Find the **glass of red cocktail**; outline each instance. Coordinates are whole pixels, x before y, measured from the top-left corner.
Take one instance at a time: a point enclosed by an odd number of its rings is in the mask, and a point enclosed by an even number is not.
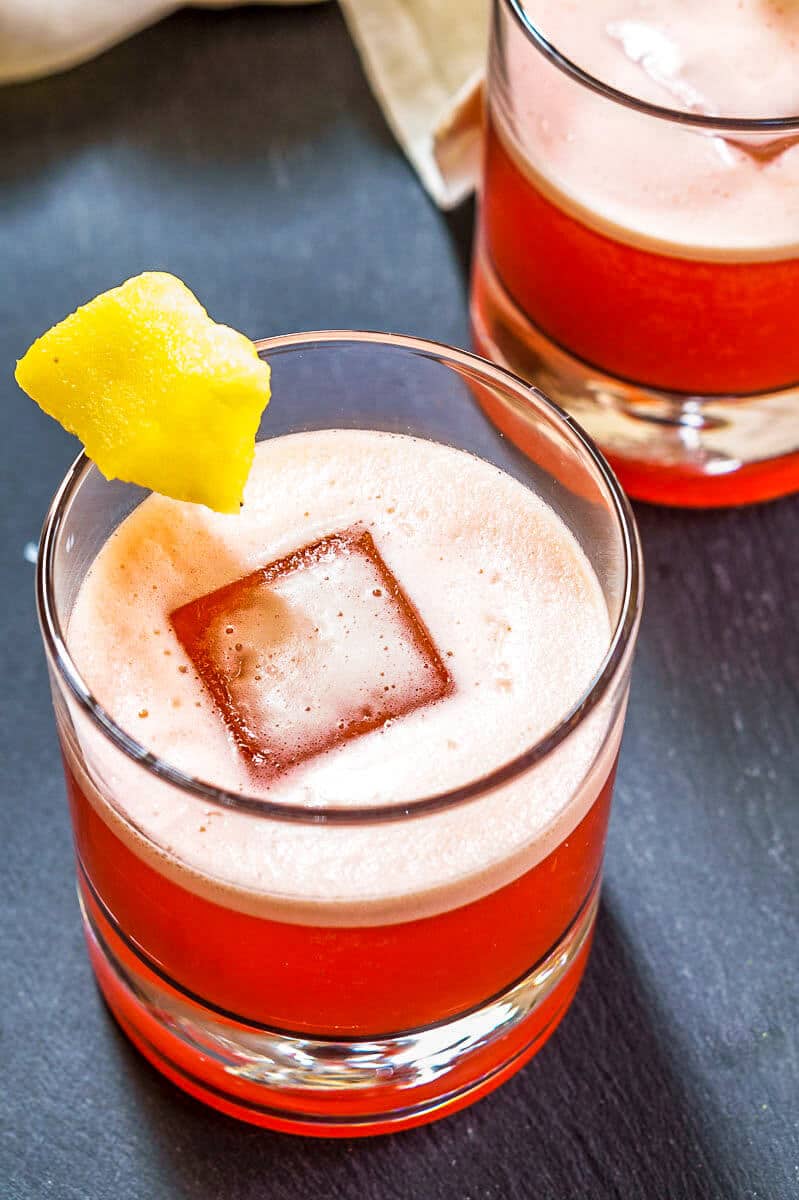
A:
[[[492,1089],[536,1053],[568,1008],[585,965],[596,915],[606,827],[641,605],[641,553],[627,502],[600,454],[565,414],[509,373],[463,352],[408,337],[335,332],[273,338],[258,345],[272,367],[276,399],[267,413],[241,515],[227,517],[104,479],[83,455],[68,473],[47,516],[39,558],[38,599],[74,826],[80,904],[90,957],[104,996],[124,1031],[156,1067],[190,1093],[225,1112],[272,1128],[317,1135],[375,1133],[409,1126],[452,1112]],[[526,442],[523,456],[485,417],[497,408],[513,412]]]
[[[799,11],[793,6],[708,0],[689,6],[662,0],[647,6],[610,0],[587,6],[531,0],[495,0],[487,93],[485,164],[472,291],[473,338],[480,351],[542,386],[594,435],[631,495],[651,501],[696,506],[743,503],[777,496],[799,488],[799,346],[794,315],[799,305],[799,42]],[[497,417],[513,436],[513,414]]]

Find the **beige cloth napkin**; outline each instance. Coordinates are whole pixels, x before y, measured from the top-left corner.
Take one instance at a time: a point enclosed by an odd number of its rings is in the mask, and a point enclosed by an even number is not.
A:
[[[488,33],[489,0],[339,0],[372,87],[393,130],[431,196],[442,209],[456,206],[474,187],[480,167],[480,95]]]
[[[445,209],[464,199],[475,183],[479,165],[480,82],[486,46],[489,0],[341,0],[341,5],[373,89],[394,132],[434,200]],[[181,0],[0,0],[0,84],[28,79],[68,68],[89,58],[182,6]],[[193,0],[197,3],[216,8],[231,6],[238,0]],[[283,3],[301,3],[305,0],[277,0]],[[276,0],[254,0],[266,4]]]

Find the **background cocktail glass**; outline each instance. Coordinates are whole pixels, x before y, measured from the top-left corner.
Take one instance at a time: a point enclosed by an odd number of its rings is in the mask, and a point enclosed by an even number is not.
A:
[[[775,497],[799,488],[799,345],[794,318],[799,306],[799,216],[776,172],[784,173],[783,155],[799,155],[799,116],[731,118],[665,107],[619,91],[587,72],[547,38],[548,5],[541,0],[495,0],[486,100],[486,147],[471,303],[473,338],[479,351],[541,386],[579,420],[602,447],[631,495],[650,501],[697,506],[742,503]],[[771,185],[783,189],[774,201],[775,221],[752,221],[752,207]],[[498,422],[513,435],[513,414],[497,413]],[[597,16],[596,39],[605,36]]]
[[[464,448],[492,462],[540,494],[571,529],[593,565],[608,607],[611,631],[604,659],[588,690],[546,735],[516,758],[448,793],[370,808],[291,804],[222,791],[152,755],[94,698],[70,654],[69,617],[86,570],[113,530],[144,497],[140,488],[105,480],[83,455],[61,485],[46,521],[39,560],[38,600],[74,825],[80,902],[89,952],[101,989],[124,1031],[157,1067],[187,1091],[230,1114],[273,1128],[319,1135],[373,1133],[416,1124],[464,1106],[498,1084],[537,1051],[565,1012],[584,969],[594,924],[610,799],[641,607],[641,552],[627,502],[603,459],[578,427],[543,396],[503,370],[465,353],[409,337],[333,332],[275,338],[258,344],[273,369],[275,397],[260,436],[328,428],[365,428],[407,433]],[[311,839],[328,839],[352,860],[360,841],[373,854],[377,826],[382,854],[418,835],[420,850],[457,831],[467,808],[487,816],[522,790],[535,804],[536,780],[569,758],[577,739],[588,737],[596,748],[574,791],[564,795],[560,817],[574,805],[575,821],[543,858],[523,846],[507,862],[484,863],[469,882],[469,902],[435,903],[427,916],[405,921],[400,913],[355,923],[324,918],[267,919],[182,885],[196,866],[130,823],[124,800],[127,788],[143,789],[160,806],[174,804],[190,821],[212,810],[243,820],[274,822],[297,855]],[[523,455],[484,416],[498,405],[514,413],[526,436]],[[483,867],[493,872],[490,890],[479,884]]]

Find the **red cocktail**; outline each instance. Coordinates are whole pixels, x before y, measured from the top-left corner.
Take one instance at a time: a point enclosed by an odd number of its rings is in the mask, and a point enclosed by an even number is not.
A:
[[[102,990],[122,1027],[156,1066],[190,1092],[231,1114],[271,1127],[322,1135],[376,1132],[412,1125],[462,1107],[497,1085],[536,1051],[556,1026],[576,989],[589,949],[640,599],[638,547],[626,508],[600,458],[542,399],[527,424],[531,461],[521,468],[471,397],[528,403],[522,385],[467,355],[407,339],[318,334],[316,340],[280,339],[264,346],[285,394],[311,396],[320,410],[309,431],[280,431],[259,445],[242,512],[231,518],[153,495],[144,499],[80,461],[61,491],[45,530],[39,594],[74,824],[81,901],[90,953]],[[359,429],[317,427],[347,407],[359,413]],[[545,464],[559,446],[563,479],[536,463],[536,440]],[[415,436],[391,434],[400,412]],[[441,418],[461,448],[441,444]],[[415,400],[435,394],[432,414]]]
[[[735,54],[746,55],[750,76],[778,67],[767,103],[799,106],[799,88],[779,74],[779,64],[799,66],[793,39],[799,24],[793,11],[775,17],[772,47],[726,35],[730,81],[711,73],[717,52],[705,25],[725,21],[724,6],[698,6],[687,15],[665,0],[641,13],[632,5],[606,0],[587,17],[571,5],[541,6],[501,2],[497,7],[488,94],[485,165],[472,305],[475,340],[482,351],[540,382],[595,434],[634,496],[681,504],[738,503],[789,492],[799,484],[799,345],[792,316],[799,302],[799,214],[794,197],[799,178],[799,120],[721,122],[696,83],[731,103],[755,103],[735,77]],[[763,14],[736,9],[736,22],[755,26]]]

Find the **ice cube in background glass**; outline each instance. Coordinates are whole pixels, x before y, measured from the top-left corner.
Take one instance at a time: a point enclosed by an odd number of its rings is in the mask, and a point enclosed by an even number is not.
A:
[[[312,756],[442,698],[452,689],[452,680],[422,620],[381,557],[369,532],[357,527],[324,538],[171,612],[173,628],[215,703],[236,746],[259,775],[275,775]]]
[[[683,76],[684,57],[679,45],[663,30],[644,21],[632,20],[620,20],[607,23],[606,32],[611,39],[619,44],[626,57],[639,66],[651,80],[666,91],[671,99],[684,109],[710,115],[712,111],[708,99]]]
[[[646,76],[663,92],[662,103],[709,117],[724,115],[722,105],[715,104],[707,94],[688,78],[689,68],[712,86],[713,80],[712,64],[717,56],[715,44],[711,43],[712,54],[708,52],[707,32],[704,28],[697,43],[690,45],[690,60],[677,40],[660,27],[641,20],[616,20],[608,23],[605,28],[606,35],[618,45],[629,60],[639,66]],[[711,138],[714,147],[726,165],[735,165],[735,150],[739,151],[758,163],[767,163],[799,143],[799,135],[788,133],[766,140],[759,134],[736,133],[724,136],[718,133],[698,130]]]

